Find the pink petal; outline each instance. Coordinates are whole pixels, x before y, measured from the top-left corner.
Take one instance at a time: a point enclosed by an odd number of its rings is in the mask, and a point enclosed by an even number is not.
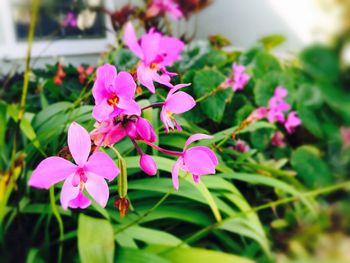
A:
[[[118,123],[117,125],[113,127],[111,131],[106,135],[105,141],[107,141],[109,145],[112,145],[124,138],[126,136],[126,132],[125,128],[120,124],[122,123]]]
[[[125,27],[124,39],[125,43],[131,51],[141,59],[143,59],[143,52],[140,45],[139,44],[135,33],[134,28],[131,22],[128,22]]]
[[[184,159],[185,164],[188,169],[192,174],[201,175],[210,174],[214,174],[215,172],[215,165],[212,159],[212,156],[208,155],[206,151],[204,151],[200,148],[196,147],[191,148],[185,152]]]
[[[172,168],[172,179],[173,185],[176,191],[178,191],[179,187],[179,183],[178,176],[181,163],[183,160],[181,156],[175,163]]]
[[[86,197],[82,192],[79,192],[78,196],[74,199],[69,202],[69,207],[74,208],[79,208],[84,209],[91,205],[91,200]]]
[[[96,80],[94,84],[93,91],[92,90],[93,94],[96,103],[100,103],[101,101],[102,100],[107,98],[109,93],[111,93],[111,87],[113,87],[115,83],[115,79],[117,75],[117,71],[115,67],[115,66],[108,64],[103,64],[105,65],[99,67],[96,72]]]
[[[91,147],[91,141],[89,133],[81,126],[77,123],[73,122],[70,126],[68,130],[68,145],[71,155],[72,153],[73,158],[75,161],[79,166],[83,166],[85,164],[90,153]]]
[[[136,125],[138,135],[144,140],[146,141],[153,142],[156,140],[156,136],[153,127],[149,121],[145,119],[140,117],[141,118],[138,118]]]
[[[196,103],[192,96],[182,91],[179,91],[168,98],[165,102],[167,110],[173,113],[178,114],[188,111],[193,108],[196,104]]]
[[[61,204],[64,210],[68,210],[67,209],[71,200],[75,199],[78,196],[79,192],[79,186],[76,186],[74,187],[72,182],[74,175],[73,173],[72,175],[68,176],[64,182],[63,186],[62,187],[60,198]]]
[[[164,125],[166,132],[167,134],[169,131],[169,126],[173,129],[174,129],[173,125],[169,116],[167,115],[165,107],[163,107],[160,114],[160,118],[162,122]]]
[[[87,191],[91,196],[99,204],[103,207],[105,207],[107,203],[109,196],[109,189],[107,184],[104,178],[101,176],[96,175],[92,173],[87,173],[88,178],[85,184],[85,187]]]
[[[164,54],[162,64],[165,66],[170,66],[180,58],[180,55],[185,45],[182,41],[176,38],[172,37],[162,37],[160,43],[161,47],[160,48],[161,50]]]
[[[178,84],[173,87],[173,89],[172,87],[168,93],[167,97],[165,98],[167,99],[171,96],[178,90],[180,89],[191,85],[191,83],[188,83],[184,84]]]
[[[130,73],[126,72],[123,71],[118,74],[115,80],[115,92],[118,96],[122,96],[130,99],[133,98],[134,95],[136,90],[136,84],[133,78]]]
[[[119,99],[118,108],[122,110],[122,114],[131,115],[135,115],[140,116],[141,114],[141,109],[138,103],[133,99],[126,98],[122,97],[119,97]]]
[[[209,148],[205,146],[197,146],[192,148],[196,148],[196,150],[200,150],[206,153],[210,158],[213,164],[216,165],[218,164],[218,160],[217,157],[213,151]]]
[[[214,137],[209,135],[203,134],[195,134],[191,136],[187,139],[187,140],[184,147],[184,150],[186,150],[186,149],[192,142],[203,139],[211,139]]]
[[[288,92],[286,88],[280,86],[276,88],[274,94],[275,97],[280,98],[285,98],[283,97],[287,96]]]
[[[153,81],[153,75],[154,73],[152,69],[146,66],[142,63],[139,63],[138,66],[137,71],[137,75],[138,79],[142,85],[146,87],[151,93],[155,93],[155,87]]]
[[[147,32],[149,33],[143,35],[141,39],[141,46],[144,56],[143,61],[147,64],[151,64],[156,58],[159,52],[161,38],[161,34],[156,32]]]
[[[75,172],[78,167],[72,163],[60,157],[48,157],[39,163],[36,169],[34,170],[28,183],[31,187],[48,189],[53,185],[65,179],[69,176],[75,173]]]
[[[110,117],[111,114],[114,110],[113,106],[109,105],[107,101],[108,100],[104,100],[99,103],[100,104],[95,105],[93,109],[92,116],[99,122],[107,121]]]
[[[171,79],[169,75],[165,74],[163,74],[161,75],[156,72],[153,72],[152,76],[153,80],[154,81],[161,84],[166,86],[170,88],[171,88],[175,87],[170,82]]]
[[[94,152],[90,157],[88,161],[85,166],[85,170],[88,172],[91,172],[97,175],[99,175],[111,181],[120,173],[120,170],[110,156],[105,153],[101,152]]]

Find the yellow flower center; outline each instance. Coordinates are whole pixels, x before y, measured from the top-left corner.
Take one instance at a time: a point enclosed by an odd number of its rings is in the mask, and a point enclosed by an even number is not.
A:
[[[108,104],[111,106],[117,107],[116,106],[118,105],[119,101],[119,97],[115,95],[112,96],[112,97],[107,100]]]

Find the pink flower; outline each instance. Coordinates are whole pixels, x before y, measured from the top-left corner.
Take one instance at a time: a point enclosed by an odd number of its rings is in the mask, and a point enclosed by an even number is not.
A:
[[[182,91],[176,92],[178,90],[182,88],[191,85],[189,84],[179,84],[170,90],[163,105],[160,115],[160,117],[164,125],[167,133],[169,130],[169,126],[174,131],[174,123],[178,130],[182,130],[181,126],[178,123],[173,115],[174,114],[180,114],[190,110],[196,105],[196,103],[192,96]]]
[[[277,87],[275,90],[274,96],[269,100],[268,106],[269,110],[267,116],[267,118],[270,123],[274,123],[276,121],[282,123],[285,121],[284,112],[286,112],[290,109],[290,105],[286,102],[285,103],[284,97],[286,97],[288,93],[286,89],[283,87]]]
[[[232,69],[233,73],[232,77],[228,79],[224,82],[224,86],[231,86],[233,90],[234,91],[243,90],[243,89],[249,81],[250,77],[246,72],[245,74],[245,67],[242,65],[240,65],[235,63],[232,65]]]
[[[154,176],[157,172],[157,166],[153,158],[150,156],[146,154],[142,154],[140,158],[140,166],[143,171],[147,174],[151,176]]]
[[[161,13],[168,13],[174,20],[178,20],[179,18],[183,17],[183,13],[180,10],[178,5],[172,0],[153,0],[150,7],[147,9],[146,14],[147,17],[154,17]]]
[[[150,142],[154,142],[156,140],[156,136],[153,127],[149,121],[141,117],[133,117],[118,121],[115,125],[113,120],[110,120],[95,124],[96,129],[92,131],[90,135],[95,145],[100,146],[110,146],[116,143],[122,139],[127,136],[134,140],[142,140]]]
[[[194,134],[188,138],[185,144],[182,154],[172,167],[172,178],[174,187],[177,191],[179,187],[178,175],[180,168],[186,172],[191,173],[195,182],[198,183],[201,175],[210,174],[215,174],[215,167],[218,163],[217,158],[214,153],[210,148],[203,146],[197,146],[187,149],[188,145],[197,140],[205,139],[209,139],[213,137],[203,134]]]
[[[292,112],[290,112],[284,125],[288,133],[290,134],[294,132],[295,128],[301,125],[301,121],[299,117],[298,117],[296,112],[294,111]]]
[[[248,152],[250,149],[249,145],[244,141],[239,139],[236,142],[235,146],[233,148],[237,151],[243,153]]]
[[[142,60],[138,63],[137,72],[137,77],[141,84],[154,93],[155,91],[154,81],[172,88],[173,86],[170,82],[170,77],[177,74],[166,71],[166,66],[169,66],[179,59],[181,53],[184,47],[184,43],[177,38],[164,36],[160,33],[152,29],[141,37],[140,41],[138,41],[132,24],[128,22],[125,29],[124,40],[129,49]]]
[[[74,28],[77,27],[77,20],[75,14],[72,12],[70,11],[67,13],[62,25],[63,27],[67,27],[69,26]]]
[[[250,122],[254,122],[262,119],[267,117],[268,111],[269,111],[268,108],[264,107],[260,107],[256,109],[248,116],[247,121]]]
[[[97,69],[95,82],[92,91],[96,104],[93,110],[93,116],[98,122],[104,121],[122,114],[139,116],[141,114],[141,110],[139,106],[133,98],[136,90],[136,84],[132,77],[129,73],[123,71],[118,74],[116,69],[113,65],[105,64]]]
[[[340,130],[341,137],[344,149],[345,148],[346,148],[350,147],[350,127],[341,127]]]
[[[285,147],[286,145],[285,141],[284,140],[284,136],[282,132],[279,131],[274,133],[271,139],[271,145],[275,146],[276,147]]]
[[[112,180],[119,174],[119,170],[112,159],[107,154],[100,152],[95,152],[89,157],[91,146],[91,141],[88,132],[81,126],[75,122],[70,125],[68,132],[68,144],[69,150],[77,164],[74,164],[60,157],[48,157],[41,162],[33,172],[28,184],[32,187],[48,189],[53,185],[64,180],[63,186],[61,192],[61,204],[64,209],[70,208],[86,208],[92,203],[83,193],[84,188],[102,207],[105,207],[109,196],[109,190],[105,179]]]

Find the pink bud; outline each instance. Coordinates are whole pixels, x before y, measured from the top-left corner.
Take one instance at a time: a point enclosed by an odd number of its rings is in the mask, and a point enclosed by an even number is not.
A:
[[[150,142],[154,142],[156,140],[156,136],[153,127],[149,121],[141,117],[139,117],[136,122],[136,129],[140,139]]]
[[[128,121],[128,123],[126,125],[126,130],[127,134],[130,138],[134,140],[137,139],[138,139],[138,137],[136,125],[134,121]]]
[[[157,166],[155,162],[152,157],[146,154],[143,154],[140,159],[140,166],[143,171],[147,174],[151,176],[154,176],[157,172]]]

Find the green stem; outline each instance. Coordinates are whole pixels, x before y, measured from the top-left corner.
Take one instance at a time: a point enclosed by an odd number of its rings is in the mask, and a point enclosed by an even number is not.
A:
[[[143,214],[137,218],[137,219],[122,227],[115,232],[115,234],[119,233],[127,229],[128,228],[133,226],[139,223],[140,222],[151,213],[157,209],[173,192],[174,190],[172,187],[154,206],[149,209]]]
[[[210,92],[200,97],[196,100],[196,103],[198,103],[214,95],[218,92],[223,90],[226,88],[221,84],[218,86]]]
[[[58,254],[58,258],[57,262],[60,263],[62,262],[63,248],[64,231],[64,227],[62,219],[57,208],[55,200],[54,187],[51,187],[49,191],[50,193],[50,202],[52,210],[53,213],[57,221],[59,228],[59,243]]]
[[[315,197],[319,195],[325,194],[336,191],[341,189],[345,189],[350,187],[350,181],[345,182],[334,185],[322,188],[303,193],[298,196],[289,197],[280,199],[266,204],[261,205],[245,211],[243,211],[232,216],[228,217],[223,220],[210,225],[200,230],[185,240],[177,246],[173,247],[160,253],[167,253],[185,244],[192,243],[211,231],[230,221],[231,220],[247,215],[247,214],[256,212],[270,208],[276,207],[280,205],[300,200],[302,198],[311,197]]]

